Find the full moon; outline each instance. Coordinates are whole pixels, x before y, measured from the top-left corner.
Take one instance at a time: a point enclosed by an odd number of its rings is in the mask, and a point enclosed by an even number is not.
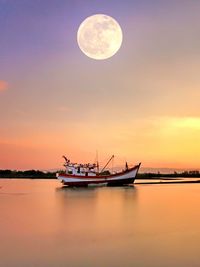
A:
[[[117,21],[113,18],[109,16],[102,14],[97,14],[87,18],[83,21],[79,27],[77,34],[77,40],[79,47],[83,53],[89,57],[97,60],[101,60],[109,58],[113,56],[118,51],[121,46],[123,37],[121,28]]]

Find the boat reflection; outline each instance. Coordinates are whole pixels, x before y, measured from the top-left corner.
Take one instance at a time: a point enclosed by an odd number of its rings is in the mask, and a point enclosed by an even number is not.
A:
[[[56,189],[56,197],[58,202],[57,207],[59,214],[60,220],[64,223],[63,227],[67,228],[68,236],[79,233],[79,237],[89,232],[99,236],[105,236],[116,231],[120,228],[127,227],[128,222],[124,219],[134,215],[137,210],[136,208],[137,200],[137,189],[133,186],[128,186],[124,187],[114,187],[110,188],[106,187],[71,188],[63,187]]]

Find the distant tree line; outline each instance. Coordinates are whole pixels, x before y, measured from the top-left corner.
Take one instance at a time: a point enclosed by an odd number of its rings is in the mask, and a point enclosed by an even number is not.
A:
[[[39,179],[48,178],[55,179],[56,177],[56,173],[54,172],[45,172],[37,170],[28,170],[24,171],[8,170],[0,170],[0,178],[26,178]]]
[[[56,172],[45,172],[37,170],[15,171],[17,170],[0,170],[0,178],[22,178],[41,179],[45,179],[43,178],[52,179],[56,179]],[[153,179],[165,177],[172,178],[184,177],[185,178],[200,178],[200,172],[197,170],[193,170],[195,171],[189,171],[179,172],[181,173],[176,172],[169,174],[163,174],[159,172],[155,173],[138,173],[137,179]],[[110,173],[106,171],[102,174],[104,175],[108,175]]]
[[[200,171],[196,170],[194,170],[190,171],[176,172],[168,174],[163,174],[159,172],[155,173],[140,173],[138,174],[138,178],[144,179],[155,178],[163,178],[161,177],[176,178],[180,177],[187,178],[200,178]]]

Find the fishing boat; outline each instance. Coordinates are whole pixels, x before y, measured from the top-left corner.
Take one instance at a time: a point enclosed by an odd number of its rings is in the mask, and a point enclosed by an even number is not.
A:
[[[129,168],[127,162],[125,165],[125,169],[118,172],[112,173],[108,172],[110,171],[105,171],[109,163],[114,159],[114,154],[102,169],[100,172],[99,167],[99,163],[92,164],[88,163],[89,164],[83,164],[71,163],[69,159],[64,156],[63,157],[65,161],[64,166],[66,169],[65,173],[64,171],[57,173],[57,177],[64,185],[71,186],[78,186],[76,187],[82,186],[97,185],[118,186],[127,185],[133,183],[136,177],[140,167],[141,163],[133,167]]]

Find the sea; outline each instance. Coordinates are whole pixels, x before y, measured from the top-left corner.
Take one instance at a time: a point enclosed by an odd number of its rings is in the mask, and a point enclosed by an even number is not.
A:
[[[58,180],[14,179],[0,179],[0,267],[7,267],[127,267],[186,267],[190,266],[195,267],[200,266],[199,246],[200,242],[200,183],[167,183],[167,180],[154,183],[136,180],[134,185],[122,187],[103,187],[71,188],[63,187]]]

